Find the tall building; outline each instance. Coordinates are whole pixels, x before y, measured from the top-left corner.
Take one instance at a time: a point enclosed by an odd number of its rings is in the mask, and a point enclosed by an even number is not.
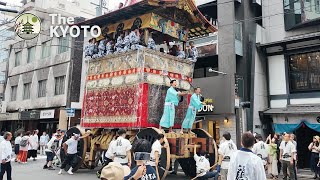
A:
[[[22,10],[37,15],[41,20],[41,31],[38,37],[31,40],[24,40],[15,35],[13,42],[5,41],[4,43],[8,48],[9,56],[6,66],[7,78],[5,90],[5,107],[6,113],[0,114],[0,129],[14,132],[20,129],[29,130],[38,129],[50,133],[54,132],[57,128],[66,129],[68,124],[68,120],[66,108],[76,108],[75,117],[72,117],[70,122],[72,126],[80,122],[80,111],[81,107],[79,103],[80,79],[82,64],[81,62],[82,56],[83,34],[76,38],[71,38],[69,34],[64,38],[59,30],[59,37],[50,37],[49,28],[52,24],[50,14],[60,14],[64,17],[75,17],[75,21],[82,21],[86,18],[91,18],[95,16],[95,6],[85,1],[61,1],[39,0],[24,0]],[[15,26],[11,23],[11,27]]]
[[[244,19],[258,19],[257,17],[261,16],[261,5],[255,1],[205,0],[195,1],[203,15],[214,25],[218,28],[218,33],[203,37],[192,39],[198,47],[200,56],[195,65],[194,78],[193,84],[202,88],[202,95],[206,98],[208,103],[198,114],[196,127],[200,127],[206,129],[218,142],[224,131],[228,131],[231,133],[233,140],[237,141],[240,146],[239,138],[242,132],[249,130],[253,131],[257,131],[255,128],[257,124],[253,124],[254,119],[259,119],[259,112],[260,108],[254,100],[259,94],[264,96],[262,88],[254,88],[255,84],[254,74],[258,74],[254,70],[255,58],[254,54],[256,51],[255,45],[256,41],[256,26],[262,23],[258,20],[248,21],[244,21]]]
[[[318,135],[320,131],[320,38],[320,0],[264,0],[262,3],[263,24],[258,33],[263,37],[257,45],[260,51],[257,57],[261,63],[265,64],[267,75],[266,77],[268,97],[267,102],[267,110],[260,112],[261,119],[264,123],[264,127],[270,127],[270,132],[282,133],[286,132],[296,134],[298,144],[297,148],[299,160],[297,165],[301,168],[305,168],[309,167],[309,152],[307,147],[312,140],[314,135]]]

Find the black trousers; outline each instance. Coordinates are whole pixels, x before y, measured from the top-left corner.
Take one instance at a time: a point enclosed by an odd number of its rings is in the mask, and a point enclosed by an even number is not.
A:
[[[68,165],[69,165],[73,168],[75,168],[77,164],[76,160],[77,161],[76,157],[77,159],[77,155],[75,154],[67,154],[65,157],[65,158],[61,166],[61,169],[63,169]]]
[[[12,171],[11,162],[6,162],[5,164],[1,164],[1,176],[0,174],[1,180],[3,180],[3,177],[6,172],[7,174],[7,180],[12,180],[11,175]]]

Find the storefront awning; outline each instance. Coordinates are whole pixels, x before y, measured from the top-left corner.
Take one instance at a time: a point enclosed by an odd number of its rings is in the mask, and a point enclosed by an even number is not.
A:
[[[291,133],[300,128],[303,124],[307,126],[311,129],[316,130],[314,131],[320,132],[320,124],[312,124],[306,121],[307,120],[302,120],[301,123],[297,124],[274,124],[274,128],[276,133],[282,133],[286,132],[287,133]]]

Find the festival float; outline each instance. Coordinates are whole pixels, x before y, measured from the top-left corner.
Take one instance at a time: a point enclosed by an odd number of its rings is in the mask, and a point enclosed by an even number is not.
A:
[[[139,0],[128,6],[101,16],[79,23],[81,25],[99,25],[102,30],[102,35],[96,39],[98,45],[102,40],[111,39],[117,40],[121,33],[129,34],[133,30],[138,28],[141,33],[140,48],[126,50],[110,53],[100,53],[96,56],[86,57],[84,61],[87,68],[83,107],[82,112],[81,128],[74,127],[68,130],[67,135],[74,133],[81,133],[84,137],[79,144],[79,156],[81,157],[77,168],[96,168],[102,152],[107,150],[110,142],[115,135],[117,129],[124,128],[128,130],[128,137],[132,143],[138,138],[146,139],[152,143],[156,140],[157,135],[162,132],[158,129],[164,106],[166,91],[170,85],[170,80],[175,79],[178,84],[177,88],[181,91],[191,91],[194,64],[191,60],[173,56],[148,47],[151,39],[158,45],[167,42],[179,42],[184,49],[186,49],[188,39],[201,36],[205,36],[218,30],[209,23],[197,8],[193,0]],[[201,150],[210,155],[210,165],[216,164],[218,156],[216,144],[212,136],[203,129],[193,129],[191,133],[165,133],[165,142],[169,143],[169,148],[163,149],[158,170],[161,179],[165,179],[172,161],[177,160],[187,176],[196,177],[196,166],[193,157],[193,147],[197,144],[197,150]],[[176,108],[175,129],[180,128],[188,107],[190,92]]]

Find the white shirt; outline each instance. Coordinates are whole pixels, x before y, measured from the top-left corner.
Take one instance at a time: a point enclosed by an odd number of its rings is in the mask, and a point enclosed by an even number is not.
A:
[[[15,145],[19,145],[21,141],[22,138],[23,137],[19,136],[15,138]]]
[[[195,159],[196,163],[197,174],[199,174],[199,176],[204,176],[206,173],[210,168],[210,162],[203,156],[198,156],[196,153],[194,156],[194,161]]]
[[[0,143],[1,153],[1,163],[2,161],[2,160],[6,160],[6,162],[10,162],[11,161],[12,151],[12,147],[10,141],[7,141],[5,140]]]
[[[295,145],[290,141],[287,142],[287,143],[284,141],[282,141],[280,145],[280,150],[283,150],[282,154],[282,160],[287,161],[291,161],[292,152],[293,153],[297,152],[296,151]],[[283,157],[284,155],[288,155],[290,157],[285,158]]]
[[[232,154],[236,152],[237,151],[237,147],[233,142],[232,140],[227,140],[223,142],[220,146],[218,150],[218,153],[224,157],[222,158],[226,158],[226,159],[222,161],[221,166],[222,169],[227,169],[229,168],[229,164],[230,160],[229,161],[228,158],[229,156],[229,160],[231,158]]]
[[[46,145],[48,143],[49,139],[48,135],[43,135],[41,136],[40,137],[40,145]]]
[[[78,140],[75,140],[74,137],[72,137],[66,141],[65,144],[68,145],[67,152],[67,154],[76,154],[77,152],[77,150]]]
[[[56,138],[54,135],[46,145],[47,147],[45,150],[45,152],[52,152],[52,146],[57,138]],[[59,143],[58,143],[55,145],[59,145]]]
[[[113,154],[115,154],[114,161],[115,162],[119,162],[117,163],[123,164],[128,163],[127,151],[130,151],[132,147],[132,146],[129,140],[126,139],[121,136],[119,136],[116,141],[113,145],[112,150]]]
[[[159,156],[158,157],[160,158],[162,146],[159,140],[156,140],[152,145],[152,150],[150,156],[150,160],[149,165],[154,166],[156,166],[155,161],[156,161],[155,156],[155,152],[158,152]]]
[[[0,143],[5,140],[3,136],[0,136]]]
[[[38,149],[39,141],[38,135],[34,135],[30,136],[29,142],[30,142],[29,146],[29,150],[37,150]]]
[[[116,140],[112,140],[109,145],[107,152],[105,154],[106,158],[111,159],[114,157],[114,153],[112,151],[112,147],[114,147],[116,142]]]
[[[232,156],[230,162],[230,167],[229,165],[227,180],[237,180],[235,179],[244,180],[266,180],[266,176],[264,167],[262,161],[258,156],[251,152],[246,152],[241,150],[237,150]]]
[[[268,145],[262,141],[260,141],[255,144],[254,145],[252,151],[255,154],[262,159],[263,164],[265,165],[267,164],[268,152]]]

